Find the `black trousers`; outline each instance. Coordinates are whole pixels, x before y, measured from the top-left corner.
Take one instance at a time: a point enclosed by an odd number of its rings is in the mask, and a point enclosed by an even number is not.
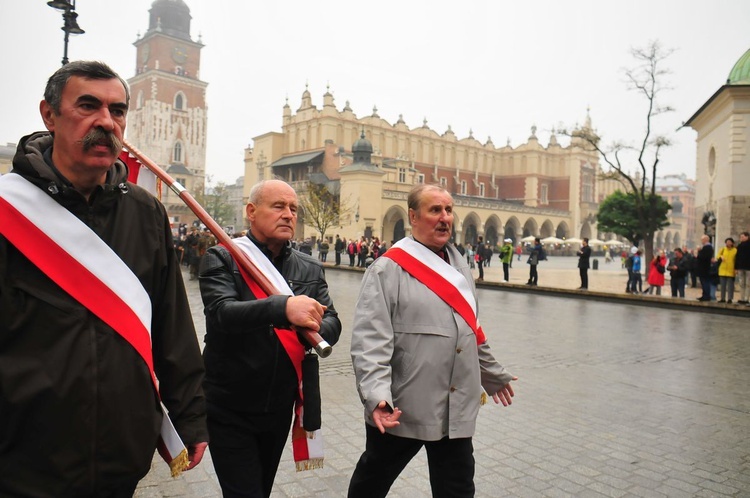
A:
[[[396,478],[420,449],[424,446],[427,454],[430,482],[433,498],[467,498],[475,495],[474,478],[475,461],[473,455],[473,446],[471,438],[450,439],[446,437],[438,441],[425,441],[395,436],[388,434],[381,434],[378,429],[366,424],[366,448],[358,462],[350,482],[348,493],[348,498],[380,498],[385,497]]]
[[[336,266],[340,265],[341,261],[341,253],[340,251],[336,251],[335,254],[335,264]]]
[[[211,439],[210,448],[211,457],[224,498],[266,498],[270,496],[275,476],[291,428],[292,407],[285,411],[263,414],[236,412],[210,405],[207,406],[209,435]]]
[[[588,268],[579,268],[580,277],[581,281],[581,288],[583,289],[587,289],[588,287]]]
[[[508,263],[503,263],[503,271],[504,279],[505,281],[509,281],[509,270],[510,264]]]
[[[531,264],[530,267],[529,279],[528,283],[535,285],[537,285],[538,281],[538,278],[537,265]]]
[[[483,279],[484,275],[483,265],[484,267],[484,261],[480,259],[477,263],[479,272],[479,279]]]

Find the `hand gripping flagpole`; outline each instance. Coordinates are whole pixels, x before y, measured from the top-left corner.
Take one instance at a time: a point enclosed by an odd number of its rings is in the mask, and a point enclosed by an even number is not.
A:
[[[177,182],[166,172],[149,158],[126,140],[123,140],[124,147],[173,191],[183,201],[214,235],[220,243],[226,247],[235,260],[258,284],[268,295],[279,295],[279,291],[245,254],[242,250],[237,247],[231,239],[218,224],[181,184]],[[332,347],[322,337],[318,332],[308,329],[297,329],[309,344],[313,346],[320,357],[326,358],[332,353]]]

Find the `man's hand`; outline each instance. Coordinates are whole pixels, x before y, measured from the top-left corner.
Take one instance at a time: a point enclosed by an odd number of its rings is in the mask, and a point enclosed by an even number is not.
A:
[[[188,452],[189,464],[186,470],[190,470],[199,464],[201,461],[205,451],[209,443],[204,442],[200,442],[193,445],[188,446]]]
[[[493,394],[492,397],[496,404],[502,403],[506,407],[512,404],[512,398],[514,395],[514,390],[509,382],[502,387],[498,392]],[[514,376],[510,381],[515,381],[519,378]]]
[[[308,296],[300,295],[288,298],[286,305],[286,313],[287,319],[292,325],[312,330],[318,332],[320,328],[324,313],[327,308]]]
[[[373,412],[373,420],[380,431],[382,435],[385,433],[385,429],[394,427],[400,424],[398,420],[402,412],[399,408],[395,407],[392,412],[388,407],[385,400],[382,400],[378,405]]]

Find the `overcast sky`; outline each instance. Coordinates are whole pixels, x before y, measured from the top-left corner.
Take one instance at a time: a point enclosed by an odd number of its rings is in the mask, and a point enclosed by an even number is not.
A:
[[[234,182],[243,172],[243,152],[255,136],[271,131],[281,131],[283,105],[287,96],[292,110],[297,110],[306,82],[318,109],[328,84],[340,111],[348,100],[357,117],[369,116],[376,105],[380,116],[393,124],[402,113],[409,128],[421,127],[424,118],[441,135],[450,125],[460,140],[470,133],[483,143],[490,135],[497,148],[509,141],[515,147],[527,141],[533,124],[541,143],[546,146],[552,127],[583,123],[588,107],[595,128],[608,144],[614,140],[638,142],[644,135],[646,101],[627,89],[623,70],[636,64],[630,53],[631,47],[644,47],[654,38],[675,51],[665,64],[672,72],[667,81],[672,88],[661,101],[677,110],[657,120],[657,129],[668,132],[675,144],[663,154],[659,174],[682,173],[695,178],[695,133],[690,129],[677,130],[726,80],[733,65],[750,47],[750,0],[583,0],[503,1],[383,0],[376,2],[281,0],[185,0],[192,13],[191,36],[203,40],[201,79],[207,82],[208,124],[207,173],[216,181]],[[44,127],[37,111],[46,80],[61,64],[63,49],[62,14],[46,5],[46,0],[1,0],[0,37],[3,70],[0,79],[0,143],[16,142],[24,135]],[[69,59],[102,59],[127,79],[134,75],[136,63],[134,41],[147,30],[151,0],[77,0],[78,23],[87,33],[70,37]]]

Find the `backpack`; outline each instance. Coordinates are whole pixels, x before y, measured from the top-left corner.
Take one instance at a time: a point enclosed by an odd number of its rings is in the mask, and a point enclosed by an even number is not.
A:
[[[539,252],[538,259],[538,261],[542,261],[547,260],[547,256],[545,251],[542,247]]]
[[[631,269],[633,268],[633,256],[628,256],[626,259],[625,264],[625,268],[630,270]]]
[[[350,242],[347,249],[347,253],[351,255],[355,254],[356,252],[356,245],[353,241],[351,242]]]

